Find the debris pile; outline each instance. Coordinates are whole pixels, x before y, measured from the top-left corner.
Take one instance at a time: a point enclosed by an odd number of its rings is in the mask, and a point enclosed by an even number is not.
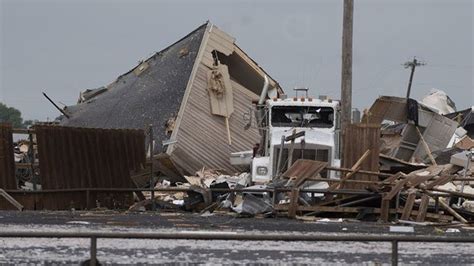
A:
[[[438,110],[454,110],[455,106],[447,96],[443,98],[449,108],[433,98],[437,95],[446,95],[438,91],[431,94],[431,106],[427,105],[429,101],[407,103],[406,99],[384,96],[376,100],[371,109],[365,113],[357,138],[375,139],[376,141],[363,142],[349,143],[345,148],[343,158],[351,158],[345,162],[346,168],[332,165],[326,161],[295,158],[285,169],[283,173],[278,172],[268,181],[260,181],[253,179],[250,173],[243,173],[228,175],[216,170],[203,168],[192,176],[184,176],[185,182],[176,182],[172,185],[166,181],[156,184],[155,189],[170,190],[154,194],[155,202],[162,206],[162,201],[179,209],[210,213],[218,211],[233,212],[242,215],[284,216],[306,219],[315,216],[329,218],[351,218],[387,222],[396,221],[421,224],[458,222],[464,224],[470,224],[474,219],[474,169],[473,156],[474,142],[467,131],[461,125],[467,125],[466,118],[458,117],[467,112],[460,113],[456,119]]]
[[[356,191],[355,190],[331,189],[340,187],[344,180],[328,180],[329,190],[321,196],[308,201],[307,196],[300,187],[296,187],[285,197],[290,199],[289,202],[277,205],[276,210],[281,211],[287,211],[289,216],[304,215],[311,215],[326,216],[337,215],[347,217],[354,216],[359,219],[380,220],[386,222],[393,219],[410,220],[418,222],[431,221],[441,223],[456,220],[462,223],[468,223],[474,219],[474,213],[472,207],[474,196],[474,178],[472,165],[468,170],[452,164],[446,164],[427,167],[407,174],[399,173],[386,177],[381,178],[378,182],[358,182],[364,184],[365,189]],[[312,162],[314,166],[322,162]],[[298,175],[297,179],[302,177]]]

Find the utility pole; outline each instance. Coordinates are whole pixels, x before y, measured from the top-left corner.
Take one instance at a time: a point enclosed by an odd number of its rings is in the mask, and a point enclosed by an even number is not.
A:
[[[341,127],[343,136],[346,128],[351,122],[352,100],[352,57],[353,13],[353,0],[344,0],[343,23],[342,50],[341,78]]]
[[[352,100],[352,46],[353,24],[353,0],[344,0],[343,23],[342,50],[341,79],[341,122],[340,149],[342,151],[344,146],[347,145],[344,141],[347,127],[351,124]]]
[[[404,64],[404,67],[407,68],[411,68],[411,72],[410,76],[407,90],[407,94],[406,98],[409,99],[411,90],[412,82],[415,70],[416,67],[419,66],[425,65],[425,63],[419,62],[414,56],[413,61],[409,61]]]

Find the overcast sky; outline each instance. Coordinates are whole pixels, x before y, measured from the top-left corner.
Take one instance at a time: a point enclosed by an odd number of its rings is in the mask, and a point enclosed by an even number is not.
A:
[[[0,0],[1,20],[0,49],[0,101],[21,110],[25,119],[52,119],[59,114],[40,94],[45,90],[55,101],[68,105],[75,104],[81,90],[106,85],[147,57],[176,41],[208,20],[236,38],[238,45],[254,59],[292,95],[294,87],[308,86],[314,96],[323,94],[338,98],[340,93],[340,67],[343,0],[309,1],[81,1],[15,1]],[[401,64],[415,56],[428,64],[416,70],[412,92],[413,98],[420,98],[432,88],[444,89],[460,109],[474,105],[473,64],[473,0],[355,0],[354,23],[353,106],[361,108],[368,107],[378,95],[405,96],[409,72]]]

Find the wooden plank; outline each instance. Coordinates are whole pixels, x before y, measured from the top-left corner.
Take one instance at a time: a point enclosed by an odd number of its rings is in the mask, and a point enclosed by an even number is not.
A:
[[[421,202],[419,208],[419,212],[416,218],[416,222],[423,222],[425,219],[429,202],[429,196],[425,194],[423,194],[421,200]]]
[[[384,180],[385,182],[392,183],[394,182],[402,176],[404,174],[401,172],[399,172],[389,177]]]
[[[385,195],[384,199],[390,200],[401,191],[404,187],[404,186],[408,181],[407,179],[403,179],[398,181],[395,186],[393,186],[390,192]]]
[[[454,179],[454,176],[440,176],[440,177],[433,181],[429,183],[425,186],[425,189],[431,189],[435,187],[436,186],[443,185],[449,182]]]
[[[453,219],[453,217],[449,215],[445,215],[441,214],[431,213],[427,212],[425,218],[432,220],[441,221],[439,220],[448,221],[452,221]],[[419,213],[419,211],[417,210],[412,210],[410,216],[411,217],[416,217]],[[403,209],[398,208],[397,213],[401,214],[403,213]]]
[[[367,159],[371,152],[370,150],[366,150],[365,152],[350,169],[354,171],[347,174],[342,178],[341,179],[342,182],[340,184],[336,184],[332,185],[329,189],[330,191],[336,189],[343,187],[343,181],[347,180],[356,174],[359,169],[360,171],[360,167],[363,162]]]
[[[433,178],[433,176],[413,176],[415,177],[411,177],[408,179],[407,186],[411,187],[415,187]]]
[[[389,217],[390,201],[391,200],[383,199],[381,201],[381,213],[380,217],[381,221],[386,222],[388,222]]]
[[[296,214],[298,209],[299,193],[299,188],[293,188],[291,192],[290,199],[290,204],[288,208],[288,217],[291,218],[296,218]]]
[[[371,171],[359,170],[360,173],[365,173],[363,174],[371,175],[376,177],[380,176],[381,177],[385,177],[387,178],[392,176],[393,175],[381,172],[376,171],[376,172]],[[340,172],[352,172],[355,170],[352,170],[349,168],[336,167],[332,166],[329,166],[325,169]]]
[[[441,206],[445,209],[458,220],[463,223],[465,224],[469,223],[468,222],[465,218],[460,215],[445,202],[444,199],[440,198],[439,197],[439,202]]]
[[[419,126],[415,126],[416,130],[417,133],[420,138],[422,145],[431,162],[431,164],[436,166],[437,164],[431,152],[429,147],[420,131],[418,127]]]
[[[412,211],[413,207],[416,197],[416,191],[412,191],[408,193],[407,198],[403,212],[401,218],[403,220],[408,220]]]
[[[340,205],[343,200],[349,200],[354,199],[360,196],[358,195],[349,195],[343,199],[333,199],[329,200],[319,203],[318,202],[318,206],[325,206],[334,204],[336,205]]]
[[[21,211],[24,208],[22,204],[21,204],[6,192],[2,189],[0,187],[0,196],[2,197],[19,210]]]
[[[327,166],[327,162],[323,162],[304,159],[299,159],[281,176],[289,178],[296,177],[296,179],[294,183],[294,187],[298,187],[302,184],[307,180],[311,178],[316,177],[320,172],[322,170]]]

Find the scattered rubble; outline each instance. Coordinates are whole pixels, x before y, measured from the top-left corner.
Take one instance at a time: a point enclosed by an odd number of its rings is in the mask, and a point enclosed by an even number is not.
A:
[[[22,132],[29,135],[29,139],[13,143],[11,125],[0,125],[0,186],[1,197],[20,210],[27,201],[29,208],[66,208],[73,205],[86,209],[103,204],[114,209],[129,206],[129,211],[164,210],[194,211],[208,217],[218,212],[232,212],[242,216],[286,216],[307,221],[330,222],[351,219],[412,224],[471,224],[474,219],[474,107],[457,111],[455,103],[442,90],[433,90],[421,100],[381,95],[365,112],[361,122],[340,128],[340,102],[323,95],[318,98],[308,97],[308,89],[296,89],[296,97],[288,98],[277,82],[235,44],[235,39],[210,23],[206,23],[175,43],[145,60],[107,86],[81,92],[77,105],[65,107],[58,126],[38,125]],[[394,226],[391,230],[410,233],[411,226]],[[51,194],[35,198],[40,190],[58,194]],[[16,193],[19,201],[8,193]],[[298,98],[298,92],[307,94]],[[70,199],[71,203],[59,199]]]
[[[183,193],[171,192],[155,194],[155,199],[172,203],[183,198],[184,205],[175,204],[178,209],[197,211],[209,215],[215,212],[233,212],[243,215],[286,216],[307,221],[322,221],[334,219],[352,219],[422,225],[449,223],[455,222],[468,225],[474,220],[474,166],[472,155],[474,142],[462,129],[457,122],[440,114],[431,107],[426,107],[426,102],[416,105],[417,113],[408,116],[405,99],[385,96],[378,99],[364,118],[362,123],[378,122],[382,126],[380,147],[367,146],[345,151],[359,154],[359,158],[353,158],[354,165],[347,168],[331,166],[326,162],[299,158],[282,173],[265,182],[253,183],[249,173],[227,175],[216,170],[203,168],[192,176],[183,176],[187,182],[174,184],[175,188],[188,188],[190,192]],[[373,159],[371,154],[379,154],[379,168],[365,162]],[[244,158],[247,162],[249,152],[234,154],[233,160]],[[328,177],[327,171],[337,172],[337,178]],[[449,96],[443,101],[454,108],[454,103],[449,102]],[[358,133],[362,134],[373,134],[369,129]],[[459,137],[454,142],[450,137],[455,135]],[[385,124],[387,119],[394,121],[390,124]],[[155,188],[161,188],[163,184],[158,184]],[[437,108],[444,108],[437,102]]]

